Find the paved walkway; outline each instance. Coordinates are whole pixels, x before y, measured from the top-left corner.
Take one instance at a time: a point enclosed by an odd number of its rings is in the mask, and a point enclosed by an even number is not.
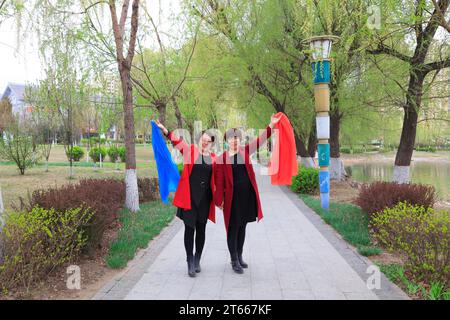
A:
[[[235,274],[231,269],[226,243],[222,213],[217,210],[217,224],[208,223],[206,243],[202,260],[202,272],[194,278],[188,278],[183,243],[183,223],[177,219],[156,239],[131,262],[124,274],[107,285],[95,295],[94,299],[295,299],[407,299],[406,295],[381,274],[381,289],[369,290],[365,281],[370,275],[365,272],[371,264],[369,260],[359,255],[295,195],[286,187],[272,186],[268,177],[256,173],[263,208],[264,218],[261,222],[248,224],[247,237],[244,249],[244,257],[250,265],[243,275]]]

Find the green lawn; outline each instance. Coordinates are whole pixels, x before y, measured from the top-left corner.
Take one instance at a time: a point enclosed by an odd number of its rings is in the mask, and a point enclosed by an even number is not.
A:
[[[69,180],[69,163],[65,154],[63,146],[59,145],[52,148],[51,155],[49,161],[49,171],[45,172],[45,162],[42,160],[35,166],[26,170],[25,175],[20,175],[16,166],[13,162],[7,161],[0,161],[0,186],[3,196],[4,204],[6,208],[11,208],[11,202],[17,202],[19,197],[27,197],[27,194],[37,189],[45,188],[56,185],[60,186],[64,184],[75,183],[84,178],[124,178],[125,164],[119,163],[116,170],[116,165],[108,161],[109,157],[103,163],[101,169],[98,164],[95,168],[94,163],[85,161],[85,157],[79,162],[74,162],[74,178]],[[136,145],[136,157],[138,177],[154,177],[157,173],[151,145]]]
[[[360,254],[366,256],[375,255],[381,253],[381,249],[373,246],[371,242],[368,225],[368,217],[358,206],[342,203],[330,203],[330,207],[328,211],[321,208],[320,200],[312,197],[308,195],[300,194],[300,197],[305,203],[309,207],[319,215],[326,223],[331,225],[346,241],[355,246]]]
[[[116,240],[112,242],[110,248],[107,259],[107,266],[114,269],[126,267],[128,261],[134,258],[136,251],[140,248],[146,248],[150,240],[151,240],[160,233],[162,229],[172,221],[175,215],[176,209],[170,204],[167,205],[158,200],[156,201],[140,205],[140,211],[134,214],[128,210],[122,210],[119,215],[122,226]]]

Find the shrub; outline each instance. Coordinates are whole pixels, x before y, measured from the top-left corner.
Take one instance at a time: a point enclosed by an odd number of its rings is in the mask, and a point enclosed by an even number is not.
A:
[[[299,167],[298,174],[292,178],[292,183],[291,188],[294,192],[304,194],[312,194],[316,192],[319,188],[319,170],[315,168],[309,168]]]
[[[68,150],[66,153],[66,155],[69,161],[70,161],[71,157],[73,161],[77,162],[81,160],[85,153],[83,149],[79,146],[74,146],[72,149],[72,151]]]
[[[25,175],[25,170],[33,165],[37,161],[36,156],[39,152],[34,152],[32,138],[19,130],[18,128],[12,126],[11,132],[7,132],[7,138],[3,140],[3,136],[0,136],[0,159],[3,159],[14,162],[18,168],[21,175]]]
[[[119,156],[119,151],[117,147],[113,146],[111,146],[107,151],[107,153],[109,157],[111,162],[115,163],[118,160]]]
[[[342,153],[349,154],[351,153],[351,149],[347,147],[341,147],[339,151]]]
[[[118,152],[121,162],[126,162],[126,150],[125,146],[122,146],[118,148]]]
[[[181,175],[184,167],[183,163],[181,163],[177,165],[178,170],[181,177]]]
[[[433,186],[418,184],[401,184],[393,182],[374,182],[374,183],[362,185],[355,203],[360,206],[364,211],[371,215],[376,212],[381,211],[386,208],[391,208],[400,202],[406,201],[407,202],[414,205],[421,205],[427,208],[434,205],[436,197],[435,190]]]
[[[3,246],[3,262],[0,266],[0,287],[3,293],[7,293],[11,289],[19,286],[27,289],[37,280],[47,275],[56,268],[77,258],[81,250],[85,246],[87,238],[84,230],[92,216],[91,211],[83,208],[75,208],[59,212],[53,209],[47,209],[35,207],[30,211],[13,212],[7,216],[5,227],[0,235]]]
[[[89,153],[90,158],[95,162],[100,162],[100,154],[101,156],[102,161],[104,161],[107,153],[105,148],[101,147],[95,147],[91,149]]]
[[[26,210],[30,211],[33,207],[38,206],[48,209],[54,209],[58,211],[63,211],[78,207],[85,208],[90,208],[93,213],[91,221],[86,230],[88,237],[87,250],[90,251],[99,245],[105,231],[109,225],[117,219],[117,216],[125,201],[125,182],[117,179],[82,179],[78,184],[69,184],[57,187],[34,191],[28,200],[28,204],[23,198],[20,198],[20,206],[14,206],[16,210]],[[138,188],[141,203],[150,201],[157,200],[159,196],[158,190],[158,180],[155,178],[138,178]]]
[[[139,200],[141,203],[144,202],[148,202],[157,200],[159,197],[159,188],[158,179],[156,178],[138,178]]]
[[[90,208],[94,214],[87,229],[88,241],[87,248],[89,251],[99,244],[104,232],[111,223],[117,218],[117,214],[125,200],[125,185],[123,181],[112,179],[83,179],[77,184],[69,184],[59,187],[50,188],[43,190],[37,190],[33,192],[27,204],[21,199],[21,207],[15,209],[26,209],[29,211],[35,206],[39,206],[46,209],[54,209],[57,211],[64,211],[80,207],[85,209]]]
[[[449,234],[450,223],[449,212],[443,211],[436,211],[432,208],[426,208],[423,206],[412,205],[406,202],[402,202],[391,208],[387,208],[380,212],[373,215],[372,222],[376,229],[375,238],[384,246],[391,251],[400,252],[405,256],[406,260],[405,266],[418,280],[435,281],[447,281],[450,277],[450,239]]]

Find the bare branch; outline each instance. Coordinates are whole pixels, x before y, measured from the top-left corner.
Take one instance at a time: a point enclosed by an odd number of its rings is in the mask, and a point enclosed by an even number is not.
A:
[[[390,55],[406,62],[410,63],[412,62],[412,58],[408,56],[403,54],[392,48],[383,44],[384,43],[379,43],[376,49],[372,50],[367,50],[368,53],[375,55],[381,54],[385,54]]]

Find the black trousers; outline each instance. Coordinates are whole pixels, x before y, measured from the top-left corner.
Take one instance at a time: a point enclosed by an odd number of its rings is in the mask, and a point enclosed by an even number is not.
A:
[[[202,223],[197,221],[194,229],[186,224],[185,225],[184,242],[186,253],[188,259],[193,257],[194,243],[194,235],[195,237],[195,248],[196,252],[194,253],[198,256],[201,256],[204,247],[205,241],[205,235],[206,223]]]
[[[228,228],[227,241],[228,248],[230,253],[231,260],[233,261],[238,260],[238,256],[243,254],[243,248],[245,240],[246,227],[247,223],[241,225],[235,224],[230,224]]]

